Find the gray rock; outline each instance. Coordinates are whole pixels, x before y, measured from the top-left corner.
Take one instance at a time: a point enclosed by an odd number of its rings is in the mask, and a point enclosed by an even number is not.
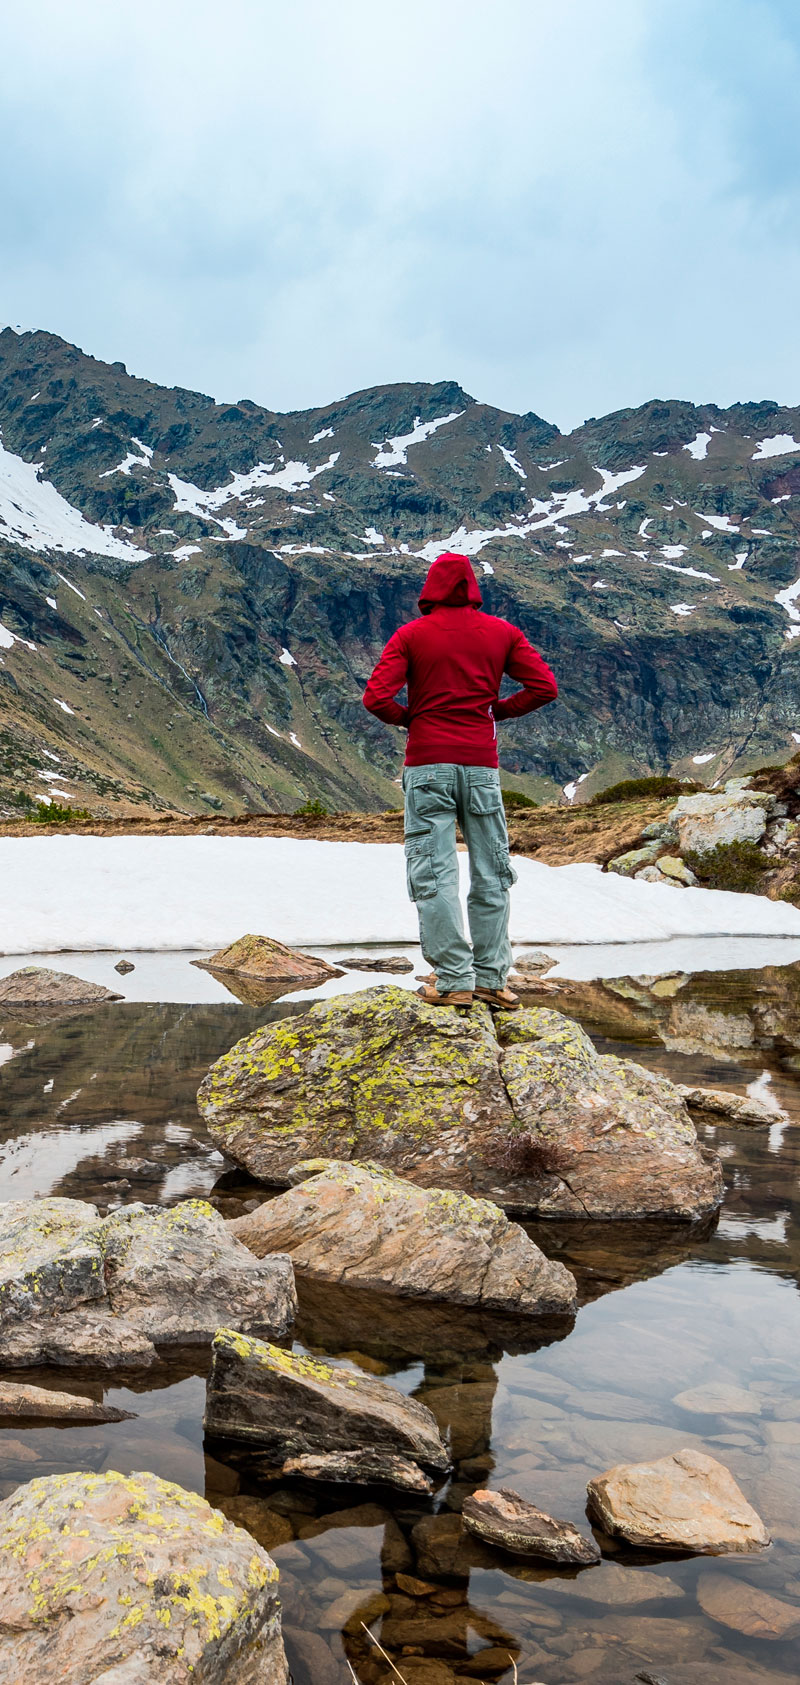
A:
[[[150,1364],[159,1344],[209,1342],[221,1321],[282,1335],[293,1320],[296,1303],[292,1266],[285,1257],[258,1260],[230,1234],[224,1220],[205,1201],[189,1200],[172,1209],[136,1204],[114,1210],[102,1221],[95,1207],[79,1201],[50,1198],[0,1204],[0,1362],[17,1367],[49,1362],[59,1364],[86,1362],[106,1366]]]
[[[770,798],[763,793],[742,788],[739,780],[730,780],[724,790],[716,793],[708,792],[680,797],[670,816],[677,822],[681,852],[692,850],[702,854],[710,851],[719,844],[727,844],[737,841],[760,841],[766,829]]]
[[[116,972],[122,975],[126,975],[134,971],[135,967],[133,963],[123,959],[116,963],[114,968]]]
[[[698,879],[688,866],[678,855],[665,854],[660,856],[656,866],[661,875],[671,881],[687,887],[697,886]]]
[[[661,845],[659,841],[652,841],[642,846],[624,853],[609,861],[607,870],[623,876],[635,876],[640,869],[652,864],[656,861]]]
[[[413,961],[399,956],[394,956],[382,958],[373,958],[369,956],[355,956],[340,960],[340,964],[347,969],[388,974],[404,974],[413,971]]]
[[[656,841],[663,844],[670,844],[677,843],[679,839],[679,834],[677,822],[671,819],[652,823],[644,827],[641,833],[642,838],[646,841]]]
[[[681,1084],[677,1088],[686,1105],[693,1110],[712,1115],[733,1124],[772,1126],[781,1115],[775,1107],[770,1108],[760,1101],[724,1090],[702,1088]]]
[[[288,1673],[281,1635],[277,1568],[268,1553],[203,1499],[149,1473],[109,1474],[70,1474],[34,1480],[0,1503],[0,1646],[4,1678],[14,1685],[49,1685],[54,1678],[76,1685],[184,1685],[190,1676],[199,1685],[287,1685]]]
[[[456,1189],[490,1200],[513,1212],[570,1217],[696,1219],[721,1203],[723,1178],[717,1157],[700,1148],[684,1103],[671,1082],[627,1061],[600,1056],[577,1023],[543,1007],[493,1016],[480,1004],[463,1014],[430,1007],[406,990],[384,987],[319,1002],[304,1016],[261,1027],[217,1061],[201,1085],[197,1100],[212,1139],[232,1158],[266,1181],[286,1185],[293,1165],[306,1158],[371,1161],[394,1170],[419,1186]]]
[[[100,985],[52,969],[33,966],[26,966],[0,979],[0,1003],[15,1006],[48,1006],[87,1004],[120,1000],[124,997]]]
[[[305,1170],[308,1180],[229,1223],[229,1230],[259,1257],[286,1251],[299,1275],[413,1297],[504,1310],[527,1316],[572,1314],[576,1308],[575,1280],[561,1263],[549,1261],[533,1241],[496,1205],[452,1190],[422,1189],[380,1165],[312,1160],[293,1168],[292,1180]]]
[[[526,1501],[510,1489],[502,1488],[495,1491],[481,1489],[465,1499],[462,1506],[462,1519],[468,1530],[486,1543],[525,1557],[539,1558],[565,1564],[588,1565],[600,1562],[600,1551],[595,1541],[584,1536],[569,1522],[555,1519]]]
[[[345,1366],[300,1355],[228,1329],[221,1329],[214,1338],[212,1367],[207,1386],[205,1429],[210,1436],[237,1442],[267,1455],[280,1465],[290,1458],[344,1453],[357,1454],[366,1446],[372,1458],[401,1458],[434,1470],[445,1471],[450,1462],[433,1415],[425,1406],[375,1377],[358,1374]]]

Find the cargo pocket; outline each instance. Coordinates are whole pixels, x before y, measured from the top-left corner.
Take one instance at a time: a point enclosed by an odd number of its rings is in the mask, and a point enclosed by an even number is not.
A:
[[[410,899],[414,902],[431,898],[436,894],[436,878],[430,843],[415,841],[406,845],[407,888]]]
[[[518,881],[518,876],[511,866],[508,847],[498,842],[493,847],[493,857],[498,880],[503,889],[507,890]]]
[[[484,784],[472,783],[469,788],[468,801],[469,813],[478,816],[489,816],[503,812],[502,796],[498,785],[488,782]]]

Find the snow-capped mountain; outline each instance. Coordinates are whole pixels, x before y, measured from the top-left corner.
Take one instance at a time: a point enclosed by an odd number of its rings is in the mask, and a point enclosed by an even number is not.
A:
[[[477,402],[451,382],[370,389],[316,410],[278,415],[243,399],[234,404],[136,379],[43,332],[0,334],[0,803],[49,794],[96,808],[145,803],[191,809],[292,808],[309,795],[340,808],[396,803],[401,740],[362,711],[359,696],[373,661],[396,622],[413,614],[425,566],[444,547],[472,556],[488,608],[521,623],[555,668],[562,687],[558,705],[504,730],[502,756],[509,783],[541,797],[565,788],[577,800],[613,778],[663,768],[715,780],[794,751],[800,738],[800,411],[762,402],[730,407],[658,401],[587,423],[567,437],[532,412],[519,417]]]

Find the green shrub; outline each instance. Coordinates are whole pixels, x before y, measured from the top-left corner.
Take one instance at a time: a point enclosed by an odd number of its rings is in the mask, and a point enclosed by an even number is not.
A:
[[[540,805],[522,792],[504,789],[501,792],[505,809],[524,808],[535,809]]]
[[[329,811],[317,798],[309,798],[303,805],[294,810],[295,816],[305,816],[317,818],[323,818],[328,817]]]
[[[680,780],[667,775],[652,775],[634,779],[628,779],[611,786],[593,796],[587,805],[595,806],[646,797],[672,797],[701,790],[705,787],[693,780]]]
[[[738,840],[727,844],[718,844],[711,850],[703,853],[693,850],[683,850],[682,858],[705,887],[745,893],[761,893],[763,876],[770,863],[754,842]]]
[[[57,825],[89,820],[93,817],[87,809],[75,808],[52,801],[49,805],[39,801],[30,817],[33,823],[45,825]]]

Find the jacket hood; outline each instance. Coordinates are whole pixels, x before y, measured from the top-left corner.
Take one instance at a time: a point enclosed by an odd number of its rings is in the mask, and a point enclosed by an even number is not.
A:
[[[460,607],[465,606],[478,607],[482,606],[482,596],[468,556],[448,552],[440,555],[430,567],[418,602],[422,615],[428,614],[438,606]]]

